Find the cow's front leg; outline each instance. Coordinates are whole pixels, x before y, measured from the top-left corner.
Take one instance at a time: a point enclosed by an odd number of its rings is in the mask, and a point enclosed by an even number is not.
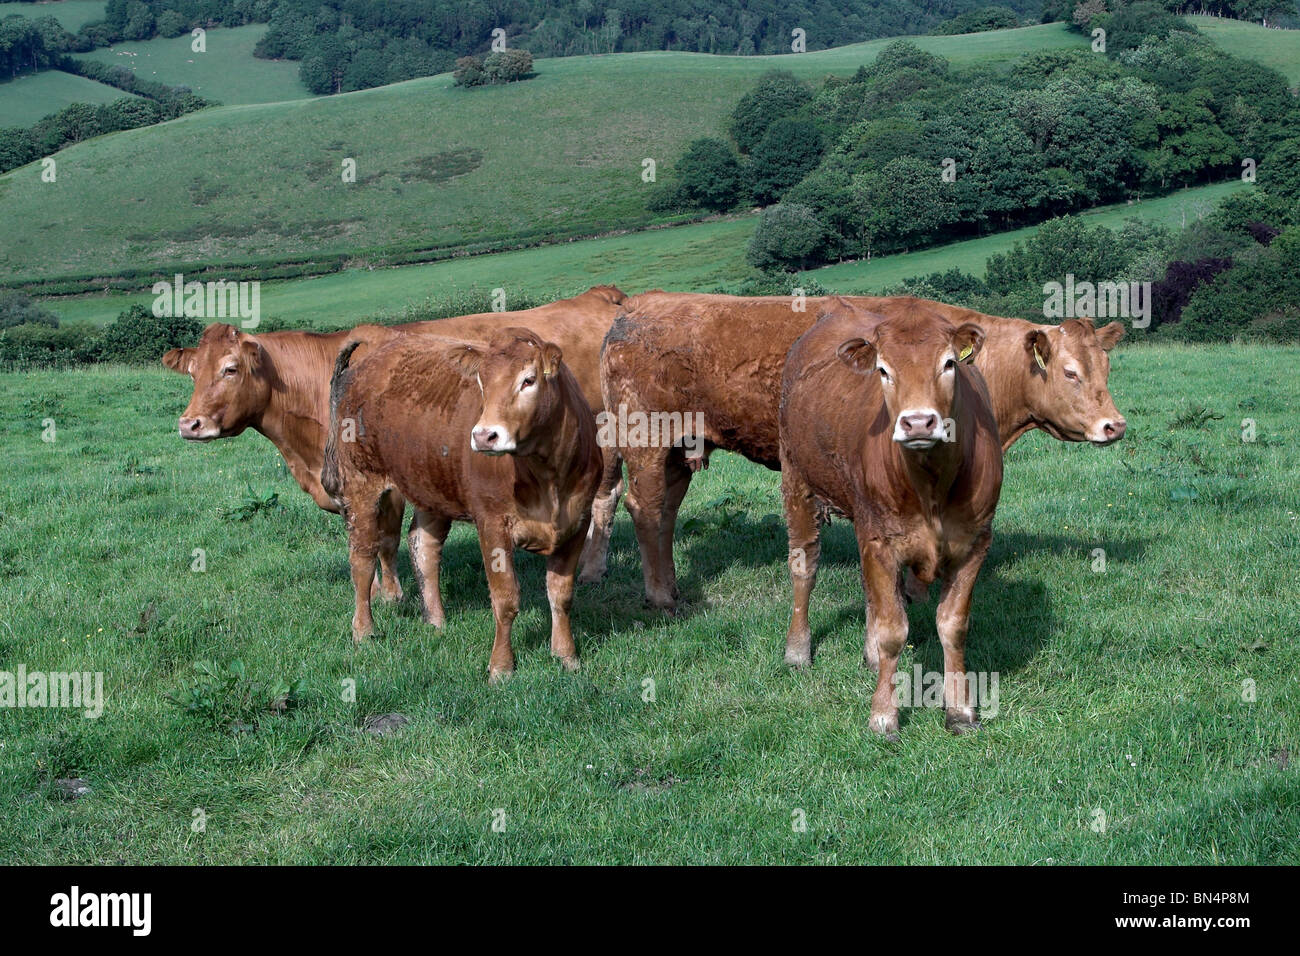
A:
[[[409,547],[418,578],[425,622],[440,629],[445,625],[445,613],[440,592],[440,564],[443,547],[451,526],[451,521],[443,516],[436,516],[417,509],[414,515],[409,535]]]
[[[607,570],[608,549],[618,504],[624,489],[622,474],[622,459],[616,448],[602,448],[604,463],[602,479],[591,509],[591,520],[585,546],[581,558],[581,572],[579,578],[580,583],[594,583],[602,579]]]
[[[980,729],[976,709],[970,698],[965,666],[964,651],[974,584],[991,544],[991,531],[986,529],[975,541],[966,556],[952,567],[944,578],[936,618],[937,629],[943,649],[945,677],[944,684],[945,725],[954,735]]]
[[[885,543],[873,540],[859,541],[859,548],[861,557],[864,591],[869,608],[864,657],[877,673],[877,684],[873,695],[870,724],[872,730],[891,739],[897,739],[899,724],[895,677],[899,655],[906,643],[908,624],[905,608],[899,590],[899,567]]]
[[[511,640],[511,629],[519,608],[519,589],[513,560],[514,544],[504,525],[498,522],[479,523],[479,539],[489,586],[495,626],[495,637],[489,664],[489,682],[497,683],[509,677],[514,671],[515,663]]]
[[[791,667],[802,667],[811,664],[811,633],[808,614],[811,595],[815,584],[820,552],[820,531],[815,500],[811,490],[788,459],[782,446],[781,462],[782,466],[781,486],[789,543],[788,557],[793,593],[793,607],[786,640],[785,662]]]
[[[576,671],[579,667],[578,655],[571,629],[570,613],[573,599],[575,573],[586,539],[586,527],[584,526],[547,558],[546,583],[552,619],[551,638],[551,652],[568,671]]]

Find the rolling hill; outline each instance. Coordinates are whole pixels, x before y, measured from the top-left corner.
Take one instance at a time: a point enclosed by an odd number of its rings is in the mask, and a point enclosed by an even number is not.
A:
[[[36,73],[21,74],[0,84],[0,127],[26,127],[74,103],[97,105],[136,95],[87,78],[58,70],[44,70]]]
[[[209,109],[165,124],[101,137],[60,152],[58,184],[41,184],[35,165],[0,176],[0,217],[13,227],[0,253],[0,279],[111,273],[129,267],[169,268],[186,262],[273,260],[324,252],[358,252],[401,245],[486,243],[530,237],[536,240],[633,227],[646,222],[641,171],[644,158],[670,163],[691,138],[714,132],[739,96],[765,71],[778,66],[814,80],[830,72],[848,73],[874,58],[890,41],[882,40],[814,53],[767,57],[724,57],[677,52],[540,60],[536,79],[507,87],[455,90],[448,74],[336,97]],[[915,38],[918,44],[957,62],[1006,61],[1031,50],[1081,46],[1085,41],[1058,24],[964,36]],[[357,161],[357,182],[345,185],[339,173],[345,157]]]

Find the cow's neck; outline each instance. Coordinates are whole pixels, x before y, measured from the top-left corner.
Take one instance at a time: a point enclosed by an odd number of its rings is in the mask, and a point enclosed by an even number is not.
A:
[[[253,427],[271,441],[280,453],[295,480],[323,509],[337,512],[337,505],[320,484],[320,475],[328,423],[328,384],[332,368],[332,357],[328,350],[314,347],[317,341],[304,337],[303,342],[309,347],[294,350],[292,370],[285,354],[285,338],[267,336],[260,340],[266,355],[263,371],[267,375],[271,390],[267,406]]]
[[[986,342],[975,363],[986,380],[1002,446],[1004,452],[1026,433],[1041,426],[1032,409],[1027,387],[1028,381],[1023,368],[1028,360],[1025,345],[1027,335],[1036,325],[1025,320],[987,315],[979,320],[985,326]]]

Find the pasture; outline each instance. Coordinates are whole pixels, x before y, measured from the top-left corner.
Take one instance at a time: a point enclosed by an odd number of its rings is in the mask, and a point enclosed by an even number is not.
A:
[[[1300,795],[1293,756],[1300,745],[1300,605],[1293,594],[1300,551],[1299,348],[1247,345],[1224,348],[1136,345],[1116,350],[1110,388],[1130,424],[1127,437],[1110,449],[1062,445],[1036,432],[1009,451],[993,550],[976,589],[967,666],[999,674],[999,708],[977,736],[951,737],[936,709],[905,711],[901,742],[889,744],[866,731],[874,677],[861,667],[863,609],[852,531],[843,521],[830,526],[812,617],[817,658],[810,671],[789,673],[781,659],[789,596],[777,474],[718,453],[684,504],[677,557],[686,610],[672,621],[644,610],[632,525],[620,512],[606,581],[579,590],[574,619],[584,669],[568,676],[549,660],[541,561],[520,557],[524,607],[514,629],[519,671],[504,687],[486,685],[491,617],[477,544],[467,526],[454,529],[443,564],[449,626],[439,635],[420,623],[403,546],[404,603],[376,608],[380,639],[353,649],[344,528],[298,490],[260,435],[188,447],[174,433],[191,383],[160,369],[103,368],[0,376],[0,453],[8,478],[0,487],[0,661],[32,670],[104,671],[105,713],[93,721],[70,711],[0,709],[0,861],[36,863],[406,863],[441,862],[1225,864],[1300,863]],[[911,636],[899,670],[940,667],[933,602],[911,608]],[[366,731],[368,718],[397,713],[410,721],[386,737]],[[92,791],[74,802],[58,799],[57,779],[83,777]],[[1242,442],[1241,419],[1257,421],[1256,441]],[[217,677],[195,675],[199,661],[215,662]]]
[[[111,102],[123,98],[135,98],[133,94],[96,81],[59,70],[43,70],[32,74],[23,74],[0,83],[0,127],[26,127],[74,103],[97,105]]]
[[[307,322],[340,327],[356,324],[364,317],[397,313],[449,288],[505,288],[507,293],[562,297],[600,283],[613,283],[629,293],[657,287],[707,292],[753,272],[745,260],[745,249],[758,216],[745,215],[725,219],[472,257],[459,257],[431,264],[379,269],[356,268],[326,276],[262,284],[263,315],[297,325]],[[1037,226],[905,253],[827,266],[807,272],[828,287],[844,293],[878,293],[910,277],[955,268],[983,277],[986,258],[1028,238]],[[1235,181],[1190,189],[1138,203],[1100,207],[1081,214],[1089,224],[1119,229],[1128,217],[1159,222],[1176,229],[1208,213],[1219,200],[1244,184]],[[44,305],[66,321],[105,324],[133,304],[149,305],[155,297],[148,295],[99,295],[48,299]]]
[[[875,57],[890,41],[880,40],[825,51],[778,57],[731,57],[665,52],[539,60],[535,79],[508,87],[455,90],[448,74],[338,96],[215,108],[146,129],[132,130],[81,143],[60,152],[58,189],[43,189],[34,165],[0,176],[0,214],[12,227],[12,241],[0,250],[0,271],[12,279],[68,274],[111,274],[118,269],[192,262],[276,261],[304,253],[355,252],[422,243],[457,246],[641,227],[650,222],[641,175],[645,157],[669,166],[692,138],[716,134],[732,106],[763,72],[778,66],[815,80],[830,72],[849,73]],[[996,65],[1031,50],[1084,46],[1085,39],[1053,24],[972,36],[915,38],[919,44],[963,64],[986,59]],[[340,166],[346,157],[357,160],[356,183],[343,183]],[[78,230],[55,228],[75,216]],[[209,34],[210,52],[219,40],[216,30]]]
[[[243,27],[210,29],[205,32],[206,52],[194,52],[189,32],[174,38],[159,38],[138,42],[122,42],[81,55],[81,59],[93,60],[132,70],[138,77],[173,86],[187,86],[203,98],[230,105],[304,99],[312,95],[299,80],[297,62],[259,59],[253,56],[253,48],[267,30],[267,24],[251,24]]]
[[[0,3],[0,20],[15,14],[24,16],[29,19],[37,19],[47,16],[52,16],[68,31],[74,33],[87,23],[104,20],[106,4],[105,0],[55,0],[55,2],[27,3],[12,2]]]
[[[1256,61],[1277,70],[1287,77],[1293,87],[1300,86],[1300,30],[1266,28],[1259,24],[1210,16],[1190,16],[1185,19],[1227,53]]]

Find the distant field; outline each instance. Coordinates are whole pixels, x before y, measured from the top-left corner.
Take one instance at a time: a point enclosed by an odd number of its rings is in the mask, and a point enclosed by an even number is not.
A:
[[[1216,46],[1233,55],[1259,62],[1276,69],[1287,77],[1292,86],[1300,85],[1300,30],[1270,29],[1258,24],[1214,17],[1190,16],[1185,19],[1213,41]]]
[[[75,33],[83,24],[103,20],[106,6],[105,0],[57,0],[57,2],[29,3],[0,3],[0,20],[17,13],[33,20],[52,15],[67,31]]]
[[[743,254],[757,217],[747,217],[541,247],[514,252],[453,259],[434,264],[375,270],[356,269],[318,278],[262,284],[262,314],[295,323],[310,321],[346,326],[378,313],[394,312],[449,288],[505,288],[508,295],[525,292],[537,295],[568,294],[594,284],[612,282],[630,293],[658,287],[682,291],[708,291],[751,274]],[[810,272],[829,288],[841,292],[878,292],[908,277],[956,267],[982,276],[986,258],[1033,234],[1033,227],[915,252],[832,266]],[[1170,196],[1135,204],[1104,207],[1084,214],[1089,222],[1116,228],[1132,216],[1178,226],[1208,211],[1221,197],[1243,185],[1234,182],[1181,191]],[[98,296],[47,300],[46,305],[66,321],[104,323],[132,304],[150,304],[152,295]]]
[[[302,99],[312,96],[298,78],[298,63],[294,61],[271,61],[254,58],[253,48],[268,28],[264,23],[228,29],[211,29],[206,32],[206,53],[191,50],[192,39],[189,33],[175,38],[159,38],[143,42],[123,42],[78,57],[132,69],[139,77],[174,86],[188,86],[198,95],[232,105]]]
[[[12,242],[0,251],[0,275],[38,276],[197,261],[233,261],[327,251],[354,251],[399,243],[496,241],[507,237],[627,228],[648,222],[640,176],[644,158],[670,164],[691,138],[716,131],[735,102],[762,72],[778,65],[810,78],[852,70],[875,57],[888,41],[882,40],[827,51],[778,57],[718,57],[700,54],[656,53],[540,60],[536,79],[506,87],[458,91],[446,75],[341,96],[203,111],[174,122],[79,144],[61,152],[58,191],[45,190],[23,169],[0,177],[0,217],[13,224]],[[1083,38],[1055,24],[974,36],[918,38],[917,43],[960,61],[1006,58],[1028,50],[1082,45]],[[344,158],[357,160],[357,183],[343,184],[339,172]],[[221,42],[215,30],[209,36],[210,52]],[[184,78],[160,69],[158,74],[174,82]]]
[[[25,74],[0,83],[0,127],[26,127],[74,103],[101,104],[134,95],[105,84],[57,70],[46,70],[33,74]]]

